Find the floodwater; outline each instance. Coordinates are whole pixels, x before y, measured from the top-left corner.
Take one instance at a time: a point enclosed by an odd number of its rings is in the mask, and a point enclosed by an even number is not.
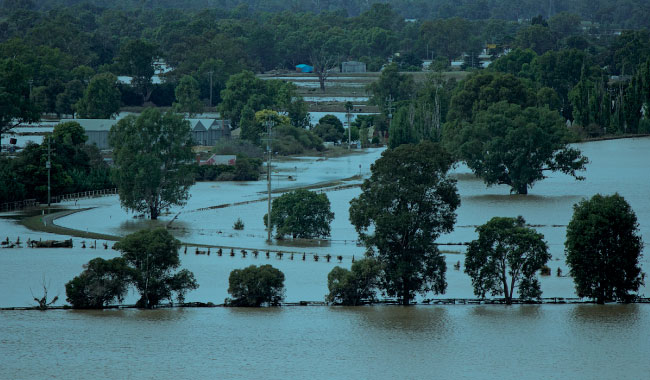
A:
[[[326,282],[327,274],[335,265],[350,266],[353,257],[362,257],[365,249],[356,243],[357,235],[348,218],[349,201],[360,193],[358,174],[365,178],[370,174],[370,165],[381,155],[382,149],[367,149],[361,154],[329,159],[305,157],[273,162],[272,189],[290,189],[319,183],[336,187],[325,189],[335,215],[331,228],[331,239],[297,243],[290,240],[265,242],[267,236],[262,219],[266,212],[266,181],[197,183],[191,190],[192,196],[185,206],[172,209],[158,221],[139,219],[121,209],[116,196],[66,202],[63,207],[92,209],[58,219],[56,223],[65,227],[114,235],[124,235],[147,226],[166,226],[170,223],[172,234],[187,244],[188,254],[182,256],[183,266],[194,272],[201,287],[188,295],[188,300],[221,303],[227,295],[227,279],[231,270],[254,264],[270,263],[286,273],[287,301],[322,300],[327,291]],[[650,203],[647,196],[650,190],[650,178],[647,164],[650,153],[650,137],[585,143],[578,146],[590,160],[585,181],[576,181],[565,175],[553,173],[547,179],[536,184],[528,196],[510,195],[506,186],[487,187],[463,166],[453,169],[462,200],[454,232],[440,237],[441,248],[446,254],[448,289],[444,297],[473,298],[471,281],[461,270],[453,270],[453,264],[464,261],[464,247],[454,244],[467,242],[476,238],[475,227],[495,216],[524,216],[528,222],[544,235],[553,258],[549,264],[554,276],[540,278],[544,297],[576,297],[571,277],[555,275],[558,268],[568,274],[564,253],[564,239],[573,204],[596,193],[610,194],[618,192],[625,197],[637,214],[640,230],[646,245],[650,242]],[[98,249],[81,249],[82,239],[75,238],[75,248],[70,250],[44,249],[0,250],[0,306],[25,306],[31,304],[31,292],[38,293],[43,277],[51,284],[52,294],[65,295],[64,284],[81,271],[82,265],[94,257],[114,257],[114,251],[102,249],[102,241],[97,243]],[[245,248],[250,252],[245,259],[237,248],[235,257],[214,255],[195,255],[192,243]],[[30,232],[8,220],[0,220],[0,237],[46,239],[45,234]],[[640,264],[647,273],[650,267],[647,248]],[[240,217],[246,226],[243,231],[233,230],[233,224]],[[328,263],[323,259],[326,254],[343,257],[342,264],[333,259]],[[262,252],[257,259],[250,254],[254,248]],[[650,296],[647,285],[640,290],[641,295]],[[277,250],[285,252],[282,260],[274,255]],[[313,254],[321,255],[318,263],[313,260]],[[268,250],[272,252],[268,260],[264,253]],[[288,252],[295,252],[293,262]],[[232,206],[220,208],[213,207],[228,204]],[[336,186],[353,186],[341,189]]]
[[[0,311],[0,378],[107,378],[317,378],[342,378],[575,379],[646,379],[650,366],[650,304],[626,305],[419,306],[408,308],[384,306],[353,308],[331,307],[292,307],[258,310],[214,308],[196,309],[77,311]],[[203,183],[193,186],[187,206],[175,208],[153,224],[121,209],[115,196],[64,203],[65,208],[92,208],[57,220],[57,225],[103,233],[123,235],[148,225],[171,225],[173,234],[189,244],[187,254],[181,252],[182,266],[194,272],[200,288],[187,294],[187,300],[220,303],[227,297],[228,275],[234,269],[269,263],[285,272],[286,298],[289,302],[322,300],[327,292],[327,273],[336,265],[350,268],[352,256],[362,257],[364,249],[355,243],[356,234],[348,220],[349,201],[360,193],[358,187],[335,188],[340,185],[357,185],[370,173],[370,164],[380,156],[382,149],[368,149],[357,155],[326,159],[301,157],[273,163],[273,189],[329,183],[333,188],[325,189],[335,214],[331,239],[300,244],[279,240],[267,245],[262,217],[266,211],[266,181]],[[462,165],[453,170],[462,200],[455,231],[438,239],[442,243],[468,242],[476,237],[475,227],[495,216],[522,216],[544,234],[553,257],[549,267],[567,272],[563,250],[566,225],[571,217],[573,204],[596,193],[623,195],[635,211],[646,247],[641,263],[646,274],[649,270],[647,245],[650,240],[650,170],[650,137],[577,144],[590,161],[584,182],[556,173],[535,185],[528,196],[510,195],[507,186],[487,187]],[[74,249],[0,249],[0,307],[33,305],[32,297],[42,297],[42,283],[47,284],[50,298],[59,295],[58,305],[65,304],[65,283],[81,272],[83,264],[95,257],[113,258],[118,254],[97,242],[97,248],[81,248],[82,239],[74,238]],[[447,268],[448,293],[439,297],[473,298],[470,278],[452,264],[465,261],[461,246],[443,246]],[[6,214],[0,220],[0,238],[60,239],[64,236],[28,231]],[[544,297],[576,297],[571,278],[552,276],[540,278]],[[250,254],[244,259],[238,249],[235,256],[195,255],[191,242],[248,248]],[[271,250],[271,256],[254,258],[249,249]],[[342,255],[343,263],[324,261],[324,254]],[[243,232],[231,228],[238,216],[246,223]],[[278,250],[295,252],[293,261],[287,252],[281,260],[273,254]],[[209,207],[239,202],[251,202],[222,208]],[[130,293],[125,303],[134,303],[138,296]],[[322,256],[318,262],[313,261],[314,252]],[[639,293],[648,297],[647,285]]]
[[[367,102],[370,98],[367,96],[306,96],[302,98],[307,102],[348,102],[346,101],[355,102]]]
[[[196,378],[235,379],[510,379],[646,379],[650,370],[650,305],[523,305],[511,307],[499,306],[333,307],[292,307],[255,310],[238,308],[82,311],[0,311],[0,379],[35,379],[54,378],[77,379],[192,379]]]

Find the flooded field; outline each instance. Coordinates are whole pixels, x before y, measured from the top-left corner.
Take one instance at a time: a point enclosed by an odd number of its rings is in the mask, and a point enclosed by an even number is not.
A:
[[[237,308],[136,310],[21,312],[0,312],[0,379],[35,379],[54,378],[77,379],[183,379],[187,378],[264,379],[308,378],[313,379],[609,379],[632,380],[645,379],[650,370],[650,305],[524,305],[511,307],[497,306],[334,307],[296,307],[254,310]]]
[[[391,307],[291,307],[257,310],[231,308],[81,311],[0,311],[0,378],[17,379],[67,378],[148,378],[167,379],[206,377],[237,379],[260,378],[337,378],[410,379],[433,378],[474,379],[644,379],[650,369],[650,304],[631,305],[524,305],[509,307],[496,305]],[[265,181],[238,183],[199,183],[191,189],[192,196],[186,206],[173,209],[156,223],[137,218],[121,209],[117,197],[113,196],[63,203],[62,208],[90,208],[55,221],[59,226],[120,236],[147,226],[171,224],[172,232],[189,246],[187,253],[181,252],[182,266],[194,272],[200,288],[187,294],[187,300],[220,303],[227,297],[228,275],[234,269],[269,263],[285,272],[286,298],[289,302],[322,300],[327,292],[327,273],[336,265],[350,267],[352,257],[362,257],[364,249],[356,244],[356,234],[348,220],[349,201],[361,192],[357,186],[370,172],[370,165],[381,155],[382,149],[367,149],[361,154],[329,159],[308,157],[288,159],[273,165],[273,188],[286,189],[313,185],[324,186],[335,214],[331,240],[306,242],[276,241],[267,245],[262,217],[266,211]],[[544,234],[554,258],[549,266],[567,271],[563,250],[565,230],[575,202],[597,193],[623,195],[637,214],[647,251],[640,264],[649,272],[647,248],[650,237],[650,177],[647,164],[650,153],[650,138],[592,142],[578,145],[591,160],[583,183],[557,173],[536,185],[528,196],[510,195],[507,187],[487,187],[462,166],[453,169],[462,199],[455,231],[440,238],[441,243],[467,242],[475,238],[474,228],[494,216],[522,216]],[[94,241],[75,238],[73,249],[0,249],[0,307],[33,305],[32,297],[41,296],[43,282],[48,286],[50,297],[59,296],[58,306],[65,303],[64,284],[82,271],[82,266],[94,257],[115,258],[117,253]],[[447,267],[448,292],[441,297],[473,297],[470,278],[452,264],[465,261],[462,246],[443,245]],[[274,255],[243,258],[237,249],[236,256],[194,255],[192,243],[295,252],[293,261],[286,252],[282,260]],[[0,219],[0,237],[9,236],[11,240],[66,238],[62,236],[31,231],[16,223],[16,214],[3,214]],[[544,297],[575,297],[573,283],[570,277],[549,276],[541,279]],[[342,263],[313,260],[313,254],[343,256]],[[232,226],[238,216],[246,223],[244,231],[235,231]],[[130,293],[124,302],[135,303],[137,296]],[[639,293],[649,296],[647,284]]]

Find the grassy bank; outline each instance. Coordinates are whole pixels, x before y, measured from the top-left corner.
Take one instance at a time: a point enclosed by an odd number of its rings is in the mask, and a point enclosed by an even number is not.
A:
[[[72,210],[68,209],[58,209],[53,213],[28,216],[25,217],[20,220],[20,224],[33,231],[37,231],[88,239],[117,241],[121,238],[117,236],[78,230],[59,226],[54,224],[54,220],[77,212],[89,210],[91,208],[84,208],[82,209],[76,209]]]

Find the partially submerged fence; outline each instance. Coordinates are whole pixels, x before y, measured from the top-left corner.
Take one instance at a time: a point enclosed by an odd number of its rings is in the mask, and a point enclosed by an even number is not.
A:
[[[4,212],[17,210],[21,210],[27,208],[34,207],[38,205],[38,202],[34,199],[27,199],[27,200],[12,202],[2,203],[0,206],[0,211]]]
[[[118,189],[115,188],[108,189],[94,190],[54,196],[51,199],[51,203],[58,203],[66,201],[72,201],[77,200],[118,194]],[[28,199],[23,201],[9,202],[0,204],[0,212],[5,212],[25,209],[39,206],[39,202],[35,199]]]
[[[99,197],[107,195],[113,195],[118,194],[118,188],[113,188],[111,189],[107,189],[87,191],[57,196],[52,197],[52,203],[59,203],[65,201],[72,201],[82,199],[90,198]]]

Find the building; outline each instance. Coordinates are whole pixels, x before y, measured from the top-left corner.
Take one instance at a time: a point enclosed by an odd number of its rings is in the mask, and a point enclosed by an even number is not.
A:
[[[117,124],[118,120],[108,119],[74,119],[65,121],[73,121],[79,123],[88,137],[86,144],[91,145],[96,145],[101,150],[105,150],[110,148],[108,141],[108,137],[110,130],[113,125]]]
[[[344,73],[365,73],[366,71],[366,65],[364,62],[354,61],[345,61],[347,62],[342,62],[341,67],[341,72]]]
[[[230,124],[230,120],[204,119],[188,119],[191,129],[192,139],[196,145],[208,146],[212,146],[222,139],[231,139]]]
[[[198,145],[211,146],[216,144],[216,142],[222,139],[231,139],[230,120],[204,119],[187,119],[190,123],[192,140]],[[96,145],[101,150],[111,149],[108,142],[108,135],[112,126],[116,124],[120,120],[106,119],[71,119],[66,121],[73,121],[80,124],[88,137],[87,144],[92,145]]]
[[[213,154],[210,158],[206,160],[202,160],[198,159],[199,166],[210,165],[223,165],[234,166],[236,163],[236,155],[221,155]]]

